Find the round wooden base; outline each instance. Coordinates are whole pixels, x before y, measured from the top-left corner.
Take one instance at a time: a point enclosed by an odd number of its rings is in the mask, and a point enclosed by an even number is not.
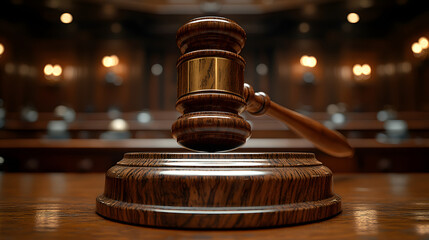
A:
[[[332,192],[332,172],[315,159],[314,154],[306,153],[133,153],[127,153],[121,161],[107,172],[104,194],[97,198],[97,213],[107,218],[129,223],[160,227],[200,229],[228,229],[269,227],[310,222],[327,218],[338,214],[341,210],[341,198]]]

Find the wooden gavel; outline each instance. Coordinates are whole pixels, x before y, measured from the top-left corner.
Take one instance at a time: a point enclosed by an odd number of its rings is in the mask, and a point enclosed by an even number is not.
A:
[[[176,109],[183,114],[176,121],[172,126],[172,134],[179,144],[193,150],[210,152],[231,150],[244,144],[251,133],[251,125],[238,114],[245,110],[256,115],[267,114],[284,122],[296,133],[312,142],[316,147],[328,154],[338,157],[349,157],[353,155],[353,150],[341,134],[325,127],[318,122],[275,103],[264,93],[255,93],[252,87],[244,82],[244,76],[245,61],[239,54],[245,43],[247,33],[236,23],[228,19],[219,17],[204,17],[191,20],[180,28],[177,32],[177,44],[182,54],[177,63],[178,75],[178,87]]]

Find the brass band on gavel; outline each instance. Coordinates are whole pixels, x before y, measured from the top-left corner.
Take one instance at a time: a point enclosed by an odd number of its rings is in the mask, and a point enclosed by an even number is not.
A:
[[[177,67],[178,71],[178,90],[177,94],[178,98],[190,93],[205,91],[218,91],[230,93],[243,97],[243,78],[245,63],[240,59],[232,60],[227,58],[210,56],[208,57],[199,57],[180,62],[179,62]]]

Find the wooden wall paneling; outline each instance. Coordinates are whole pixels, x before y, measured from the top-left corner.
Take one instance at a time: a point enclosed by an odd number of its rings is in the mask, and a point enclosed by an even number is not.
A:
[[[415,57],[411,52],[409,46],[408,49],[404,47],[404,53],[407,57],[405,58],[411,63],[412,71],[408,74],[404,75],[404,81],[415,81],[414,88],[415,96],[406,96],[415,98],[415,110],[420,111],[429,111],[429,94],[427,94],[429,91],[429,75],[427,70],[428,68],[428,59],[425,64],[421,59]],[[426,67],[426,77],[424,73]],[[412,42],[409,43],[412,44]]]
[[[270,96],[274,99],[280,98],[277,91],[275,91],[276,87],[277,87],[279,82],[278,69],[277,55],[276,53],[278,48],[278,44],[277,43],[274,45],[270,46],[268,53],[268,60],[267,65],[268,69],[268,73],[270,77],[269,79],[270,85]],[[282,89],[283,91],[286,89]]]
[[[150,55],[152,51],[145,41],[141,45],[143,48],[145,52],[144,59],[143,63],[139,64],[142,69],[141,87],[140,91],[141,95],[140,97],[142,104],[143,109],[149,109],[149,98],[150,100],[149,91],[149,78],[151,74]]]
[[[21,107],[26,106],[31,106],[37,108],[35,96],[33,92],[35,85],[34,77],[30,77],[29,70],[30,66],[34,63],[34,50],[32,44],[34,44],[34,40],[30,38],[28,41],[19,41],[15,46],[14,52],[15,50],[17,58],[17,61],[15,65],[16,81],[20,81],[20,88],[22,88],[17,90],[24,95],[20,95],[22,103]]]
[[[57,82],[49,82],[44,76],[44,66],[47,64],[56,65],[54,64],[59,64],[64,68],[63,60],[58,57],[60,57],[58,51],[60,43],[54,40],[44,42],[44,41],[36,41],[37,48],[33,48],[31,52],[36,56],[38,60],[37,69],[38,71],[36,84],[33,90],[35,95],[34,104],[36,105],[36,109],[43,112],[52,111],[55,107],[55,103],[59,103],[60,94],[58,93],[60,86],[64,83],[60,80]],[[35,41],[34,39],[29,41]]]
[[[112,101],[108,107],[113,106],[118,106],[120,111],[125,112],[130,111],[129,97],[133,92],[131,87],[129,74],[130,70],[131,61],[133,60],[131,57],[133,49],[133,42],[128,41],[126,42],[122,41],[120,50],[118,50],[119,65],[112,68],[114,72],[122,79],[122,85],[117,86],[110,84],[108,85],[109,94],[105,96],[108,98],[114,97],[113,101]]]
[[[76,70],[79,64],[78,55],[79,50],[76,47],[73,41],[55,40],[48,41],[46,40],[37,40],[36,46],[33,51],[36,59],[37,59],[35,67],[38,73],[36,82],[37,86],[32,91],[37,96],[37,110],[44,112],[53,112],[56,106],[63,105],[76,109],[79,90],[76,75]],[[55,82],[47,79],[44,74],[44,67],[48,64],[54,65],[59,64],[62,69],[62,73]]]
[[[68,41],[64,43],[63,47],[67,49],[64,54],[63,51],[58,51],[61,55],[61,61],[63,62],[62,67],[63,72],[62,73],[62,82],[60,90],[61,97],[60,101],[57,106],[60,104],[65,105],[69,107],[76,108],[77,104],[77,100],[79,95],[79,91],[76,76],[76,69],[79,64],[78,56],[80,51],[78,50],[75,42],[71,41]]]
[[[398,110],[402,109],[402,101],[400,97],[401,95],[400,91],[401,91],[399,82],[397,78],[393,75],[389,75],[387,79],[389,81],[391,90],[390,101],[394,107],[395,106]],[[392,64],[394,63],[390,63],[388,64]]]
[[[285,49],[283,54],[284,59],[283,64],[289,66],[290,70],[287,74],[288,74],[287,81],[288,82],[287,86],[287,98],[286,103],[287,101],[286,107],[293,109],[297,109],[297,106],[300,106],[299,100],[300,98],[300,91],[299,87],[300,81],[300,76],[303,72],[303,68],[299,62],[300,54],[293,50],[297,47],[291,43],[289,48]]]
[[[314,41],[304,40],[302,41],[297,41],[293,42],[289,50],[291,53],[288,57],[292,70],[290,75],[291,79],[291,107],[294,109],[302,109],[314,111],[323,111],[325,106],[323,94],[325,86],[323,75],[323,67],[320,59],[322,55],[318,45]],[[317,60],[317,65],[313,68],[302,66],[300,63],[300,59],[303,55],[314,56]],[[314,77],[314,84],[304,83],[304,73],[312,74]]]
[[[106,111],[112,107],[117,107],[121,111],[125,111],[128,97],[129,80],[130,48],[131,43],[133,42],[120,40],[106,40],[104,41],[100,41],[96,49],[96,52],[92,60],[95,64],[96,74],[96,78],[94,79],[95,87],[94,91],[96,96],[95,102],[97,111]],[[118,66],[108,67],[103,66],[102,61],[103,57],[115,55],[119,58],[119,62]],[[118,79],[118,84],[111,82],[107,82],[106,78],[108,74],[114,74]]]
[[[143,98],[142,100],[144,80],[143,78],[144,74],[144,67],[142,67],[146,64],[146,53],[139,42],[133,44],[132,49],[130,53],[131,58],[129,64],[129,81],[128,88],[129,92],[125,98],[127,101],[126,111],[138,111],[144,109]]]
[[[160,75],[156,76],[157,87],[158,95],[157,100],[159,103],[158,109],[161,110],[165,109],[165,103],[166,105],[165,96],[165,84],[166,78],[165,71],[167,70],[166,63],[166,51],[160,51],[160,53],[159,60],[154,64],[158,64],[161,65],[162,71]],[[155,73],[151,73],[154,75],[155,77]]]
[[[400,66],[400,63],[404,61],[400,57],[396,62],[396,66],[397,72],[395,76],[396,76],[398,83],[400,87],[399,94],[400,98],[400,102],[401,110],[415,110],[416,108],[416,101],[418,97],[415,90],[415,86],[418,78],[408,78],[399,70]]]
[[[271,93],[270,87],[274,87],[274,85],[271,85],[270,79],[271,77],[271,73],[272,71],[269,59],[270,58],[269,53],[267,47],[265,47],[257,50],[256,54],[255,65],[256,65],[254,69],[250,70],[255,74],[257,79],[258,79],[258,83],[255,87],[256,91],[261,91],[266,93],[269,94]],[[268,72],[264,75],[260,75],[256,70],[259,64],[264,64],[268,67]]]
[[[94,103],[94,111],[98,112],[101,111],[106,111],[111,103],[111,97],[114,97],[109,95],[109,98],[106,98],[106,89],[107,85],[105,82],[105,75],[108,70],[103,66],[101,61],[104,56],[113,54],[114,52],[113,50],[108,48],[108,44],[105,42],[97,41],[97,48],[91,51],[94,53],[91,59],[93,63],[94,79],[88,80],[94,83],[93,87]]]
[[[160,76],[156,76],[152,73],[151,69],[154,64],[157,64],[162,63],[162,56],[158,49],[155,50],[150,52],[148,64],[149,68],[148,79],[148,85],[149,105],[149,109],[152,110],[160,110],[161,108],[160,95]]]
[[[163,75],[164,73],[164,105],[163,110],[167,110],[170,111],[175,110],[175,105],[177,97],[177,76],[176,63],[179,56],[180,55],[173,52],[169,52],[165,57],[164,65],[163,66],[164,70]]]
[[[101,63],[99,59],[97,62],[97,58],[95,50],[97,48],[98,42],[93,39],[86,41],[79,41],[78,48],[79,54],[78,61],[77,76],[76,76],[79,90],[77,96],[76,96],[78,104],[77,111],[82,112],[93,112],[98,110],[96,106],[98,93],[97,80],[97,68]]]
[[[5,48],[4,52],[0,58],[0,97],[3,101],[3,108],[4,106],[7,110],[8,109],[12,108],[13,102],[10,96],[11,95],[9,86],[10,88],[11,82],[8,80],[11,78],[11,74],[7,72],[6,68],[6,64],[11,63],[12,59],[11,51],[12,49],[12,44],[8,41],[2,36],[0,36],[0,40],[2,44],[3,44]]]
[[[417,78],[417,82],[415,85],[416,89],[416,110],[424,111],[429,112],[429,94],[427,94],[429,91],[429,59],[426,59],[422,64],[422,66],[419,72],[419,77]]]
[[[142,78],[144,69],[141,66],[146,62],[144,57],[146,53],[143,50],[139,41],[135,41],[133,40],[126,45],[128,45],[125,58],[126,58],[125,67],[123,67],[124,74],[124,82],[123,86],[119,86],[121,91],[120,96],[123,106],[123,111],[125,112],[138,111],[143,109],[143,104],[141,100],[142,88]]]
[[[347,54],[343,48],[339,51],[338,62],[340,67],[339,72],[340,78],[337,84],[338,84],[338,102],[342,102],[346,104],[347,104],[349,110],[351,111],[352,110],[351,99],[352,101],[351,93],[351,89],[353,85],[353,76],[352,69],[353,65],[351,61],[347,58]]]
[[[257,52],[257,46],[253,45],[251,41],[248,41],[242,50],[242,53],[240,53],[244,59],[246,63],[246,66],[244,72],[244,82],[252,85],[253,86],[257,86],[258,78],[256,72],[256,68],[257,62],[256,64],[257,59],[257,55],[256,50]]]
[[[288,96],[290,95],[291,87],[290,75],[291,71],[291,67],[288,61],[287,60],[287,54],[286,52],[282,50],[281,45],[283,44],[279,44],[275,54],[276,54],[276,61],[275,61],[277,64],[273,70],[277,72],[276,77],[277,75],[277,78],[276,87],[272,90],[277,97],[276,99],[281,105],[290,107],[290,103],[288,101]]]
[[[380,52],[379,57],[381,66],[387,66],[386,70],[390,70],[385,73],[387,80],[390,84],[389,83],[390,98],[388,103],[385,103],[385,105],[393,105],[396,110],[404,109],[403,108],[406,104],[406,99],[402,99],[403,91],[407,90],[403,88],[403,84],[400,82],[400,78],[398,76],[398,64],[401,58],[402,52],[400,44],[398,39],[402,39],[402,36],[397,34],[392,34],[389,42],[385,42],[384,46],[380,46],[379,50]]]
[[[325,69],[323,77],[325,79],[324,98],[326,104],[322,110],[322,111],[326,111],[326,107],[330,104],[335,104],[339,103],[339,87],[341,79],[340,70],[341,72],[341,67],[339,59],[339,55],[338,51],[334,52],[330,51],[329,56],[323,57],[324,64],[326,68]]]
[[[340,59],[340,65],[347,68],[349,78],[342,80],[340,88],[340,101],[346,103],[349,107],[349,111],[375,111],[379,110],[376,103],[377,101],[377,87],[376,89],[378,79],[376,75],[377,57],[376,53],[364,46],[371,46],[371,42],[367,43],[362,43],[357,45],[345,46],[341,49]],[[357,80],[354,76],[352,71],[354,64],[365,64],[365,63],[370,65],[371,69],[371,76],[366,80]]]
[[[327,94],[328,80],[326,77],[326,73],[327,69],[331,69],[332,67],[326,60],[329,56],[329,52],[323,50],[322,45],[318,44],[315,44],[315,49],[311,53],[312,56],[316,57],[317,61],[317,65],[313,68],[308,70],[312,70],[315,77],[315,83],[312,85],[314,89],[314,92],[309,94],[312,99],[311,104],[313,111],[322,112],[326,110],[326,106],[328,105],[326,96]]]
[[[6,45],[8,47],[5,52],[9,54],[1,57],[5,59],[2,62],[2,67],[5,68],[7,64],[10,70],[7,73],[6,68],[2,79],[3,84],[2,93],[2,97],[7,111],[17,111],[24,106],[25,86],[18,73],[18,68],[20,64],[21,58],[19,54],[14,50],[18,50],[21,48],[26,48],[24,41],[18,39],[10,38],[10,44]],[[29,51],[28,55],[32,53]]]

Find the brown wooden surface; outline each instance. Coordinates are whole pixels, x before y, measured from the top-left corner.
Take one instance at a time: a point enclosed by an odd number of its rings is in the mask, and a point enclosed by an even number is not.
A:
[[[182,54],[202,49],[218,49],[236,53],[238,54],[244,46],[246,38],[246,33],[237,23],[229,19],[211,16],[212,17],[203,17],[195,18],[189,21],[180,28],[178,30],[176,36],[176,42]]]
[[[97,213],[108,218],[124,222],[149,226],[189,229],[233,229],[260,228],[295,224],[316,221],[337,215],[341,210],[341,198],[332,191],[332,172],[320,162],[310,153],[140,153],[126,153],[123,159],[107,171],[104,193],[97,198]]]
[[[230,150],[238,147],[245,143],[251,132],[250,124],[239,115],[244,109],[246,104],[243,98],[244,71],[245,61],[238,54],[244,46],[246,35],[245,31],[235,22],[225,18],[217,17],[202,17],[193,19],[182,26],[177,32],[176,42],[183,55],[179,58],[177,66],[178,76],[176,109],[183,114],[172,126],[172,136],[183,146],[192,150],[212,152]]]
[[[334,174],[334,191],[342,196],[343,206],[343,212],[339,215],[326,221],[281,228],[254,230],[226,231],[202,231],[174,230],[140,227],[109,221],[95,214],[95,198],[102,192],[104,184],[104,174],[0,174],[0,239],[135,239],[139,238],[148,239],[429,239],[429,194],[427,187],[429,180],[429,174]]]

